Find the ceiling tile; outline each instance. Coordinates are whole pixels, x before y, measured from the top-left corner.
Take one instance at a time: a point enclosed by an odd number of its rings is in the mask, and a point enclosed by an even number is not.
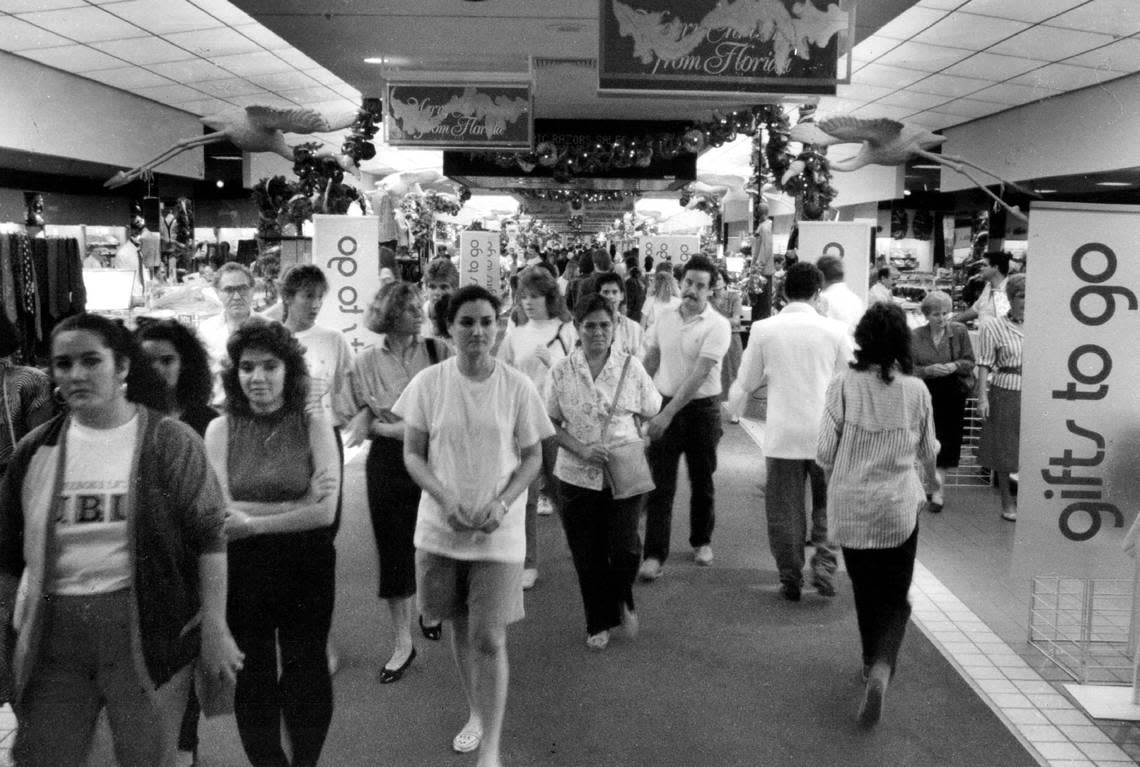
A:
[[[10,16],[0,16],[0,50],[15,52],[38,48],[57,47],[71,43],[69,39],[65,38],[29,23]]]
[[[1033,23],[1037,23],[1070,9],[1086,0],[971,0],[961,8],[967,12]]]
[[[227,99],[232,103],[242,107],[253,106],[251,105],[285,108],[296,108],[296,104],[289,100],[279,96],[262,92],[258,94],[235,96]]]
[[[233,74],[201,58],[190,60],[147,65],[147,69],[164,76],[176,82],[189,83],[232,78]]]
[[[874,119],[885,118],[889,119],[902,120],[917,110],[910,108],[898,107],[886,105],[878,101],[855,110],[851,114],[863,118]]]
[[[839,85],[837,88],[837,96],[844,99],[860,102],[872,101],[890,94],[893,89],[867,85],[852,84],[850,85]]]
[[[817,108],[817,115],[828,116],[836,116],[848,113],[861,106],[863,102],[833,97],[824,97],[820,99]]]
[[[870,85],[884,87],[893,89],[902,88],[926,76],[926,73],[909,69],[904,69],[879,63],[872,63],[863,67],[856,72],[852,79],[852,83],[858,85]]]
[[[145,65],[197,58],[192,54],[158,37],[148,36],[119,40],[114,40],[92,43],[92,47],[134,63]]]
[[[1094,0],[1096,1],[1076,8],[1049,20],[1048,25],[1053,26],[1110,34],[1119,37],[1129,36],[1140,32],[1140,11],[1135,0]]]
[[[289,49],[276,52],[278,56],[298,69],[305,70],[323,68],[321,64],[295,49]]]
[[[879,29],[876,34],[880,36],[900,40],[906,40],[942,19],[946,14],[944,10],[914,6],[905,11]]]
[[[202,100],[203,92],[182,84],[172,83],[173,84],[137,89],[136,94],[161,103],[172,104]]]
[[[22,14],[19,18],[46,28],[77,42],[88,42],[126,38],[141,34],[139,28],[97,7],[87,7]]]
[[[979,52],[944,70],[942,74],[971,77],[976,77],[982,79],[1003,79],[1015,77],[1042,66],[1046,61],[1038,61],[1017,57],[1005,56],[983,52]]]
[[[916,124],[934,130],[940,130],[956,124],[963,120],[959,117],[953,116],[941,113],[926,111],[910,115],[907,119],[908,123]]]
[[[914,37],[914,41],[934,45],[939,45],[974,50],[983,50],[1003,39],[1026,29],[1029,25],[1023,22],[961,13],[954,13]]]
[[[1001,107],[991,102],[986,102],[969,99],[956,99],[939,106],[937,110],[929,110],[965,118],[973,119],[989,115],[1001,111]]]
[[[281,95],[299,104],[306,106],[311,103],[315,103],[325,101],[336,100],[340,94],[324,86],[316,86],[308,88],[282,92]]]
[[[260,46],[234,30],[226,28],[204,30],[169,34],[165,37],[171,42],[204,57],[212,58],[222,56],[257,52],[261,50]]]
[[[1075,65],[1090,67],[1117,72],[1128,73],[1140,70],[1140,40],[1130,38],[1066,59],[1065,63]]]
[[[9,13],[18,13],[51,10],[66,8],[81,7],[88,4],[82,0],[0,0],[0,12]]]
[[[304,71],[304,75],[311,78],[317,82],[325,85],[334,86],[343,82],[339,76],[323,68]]]
[[[901,44],[878,59],[877,63],[885,64],[927,72],[938,72],[970,55],[969,51],[958,48],[952,48],[936,45],[922,44],[915,42],[907,42]]]
[[[361,99],[361,92],[352,86],[344,83],[343,84],[330,86],[332,90],[342,97],[349,99],[355,102],[359,103]]]
[[[919,0],[916,6],[942,10],[952,10],[963,4],[967,0]]]
[[[901,107],[910,107],[912,111],[922,109],[931,109],[946,102],[948,97],[935,94],[921,93],[908,90],[901,90],[884,97],[875,103]]]
[[[125,62],[119,59],[83,45],[74,44],[65,46],[24,51],[20,54],[52,67],[74,73],[81,73],[107,69],[121,68]]]
[[[912,85],[910,89],[915,91],[957,97],[964,96],[993,84],[992,81],[935,74]]]
[[[131,66],[97,71],[84,74],[90,79],[125,90],[171,84],[171,81],[148,70]]]
[[[231,78],[229,79],[203,81],[195,84],[196,88],[209,95],[224,99],[235,96],[259,93],[266,93],[263,89],[242,78]]]
[[[235,30],[257,43],[264,48],[268,50],[277,50],[291,48],[290,43],[260,24],[248,24],[236,27]]]
[[[261,52],[241,54],[232,56],[214,57],[213,62],[233,73],[240,76],[246,76],[268,74],[293,71],[293,67],[268,51],[259,51]]]
[[[191,0],[195,6],[224,23],[233,27],[252,24],[255,20],[228,0]]]
[[[1087,67],[1053,63],[1008,81],[1013,83],[1057,89],[1063,91],[1073,90],[1102,83],[1120,76],[1121,72],[1113,72]]]
[[[269,91],[279,91],[292,90],[314,86],[321,81],[315,79],[308,74],[295,70],[290,69],[289,71],[273,74],[253,75],[246,78]]]
[[[899,44],[899,40],[890,38],[875,34],[865,39],[856,45],[852,53],[853,61],[873,61]]]
[[[1006,83],[1001,83],[971,94],[972,99],[984,101],[991,101],[1011,106],[1028,103],[1056,95],[1061,92],[1051,89],[1026,85]]]
[[[222,23],[185,0],[129,0],[104,7],[108,11],[158,35],[220,27]]]
[[[180,103],[177,108],[190,113],[198,115],[209,115],[235,108],[232,105],[225,101],[214,98],[205,98],[199,101]]]
[[[991,52],[1029,58],[1040,58],[1043,52],[1047,52],[1052,60],[1064,59],[1113,42],[1112,36],[1045,26],[1036,26],[993,46]]]

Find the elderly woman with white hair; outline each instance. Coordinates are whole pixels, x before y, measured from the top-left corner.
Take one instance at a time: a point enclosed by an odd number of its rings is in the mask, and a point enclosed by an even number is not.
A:
[[[915,376],[924,380],[932,399],[935,430],[940,449],[930,489],[929,512],[941,512],[944,503],[943,488],[945,469],[958,466],[961,447],[965,403],[973,385],[975,361],[974,354],[966,326],[950,320],[953,302],[945,292],[933,291],[926,296],[920,305],[927,324],[913,330],[911,342]]]

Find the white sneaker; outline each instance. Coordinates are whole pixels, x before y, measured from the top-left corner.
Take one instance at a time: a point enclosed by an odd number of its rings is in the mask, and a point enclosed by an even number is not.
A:
[[[648,582],[654,581],[660,577],[663,567],[661,561],[655,558],[649,557],[644,560],[639,569],[638,576],[641,581]]]
[[[710,565],[713,561],[713,552],[710,545],[702,545],[694,549],[694,560],[697,565],[706,566]]]
[[[540,495],[537,504],[537,514],[542,516],[551,515],[554,513],[554,507],[552,501],[545,495]]]
[[[522,589],[527,590],[533,588],[538,578],[538,570],[534,568],[525,568],[522,577]]]

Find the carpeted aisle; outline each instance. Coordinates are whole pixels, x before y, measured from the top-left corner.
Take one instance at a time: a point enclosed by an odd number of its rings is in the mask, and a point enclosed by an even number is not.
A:
[[[605,653],[588,652],[576,580],[557,518],[539,518],[542,547],[541,579],[527,597],[527,619],[510,630],[511,678],[503,761],[510,767],[529,765],[763,766],[835,765],[1032,765],[1036,763],[917,629],[911,626],[902,653],[898,676],[888,692],[884,720],[873,732],[860,731],[854,720],[862,689],[858,641],[849,582],[842,576],[839,595],[828,601],[808,591],[800,604],[782,602],[764,535],[758,451],[740,427],[726,425],[718,474],[718,527],[714,536],[715,564],[709,569],[693,566],[687,545],[687,510],[674,517],[674,551],[660,582],[636,587],[643,631],[635,643],[616,635]],[[391,649],[384,615],[375,596],[374,542],[363,504],[363,456],[348,466],[350,488],[339,541],[338,600],[334,633],[343,668],[335,679],[337,708],[322,765],[474,765],[474,757],[452,754],[449,743],[467,715],[446,643],[429,643],[415,632],[419,656],[403,681],[383,687],[374,678]],[[245,765],[231,719],[204,724],[202,765]],[[678,498],[677,509],[687,509],[687,496]]]

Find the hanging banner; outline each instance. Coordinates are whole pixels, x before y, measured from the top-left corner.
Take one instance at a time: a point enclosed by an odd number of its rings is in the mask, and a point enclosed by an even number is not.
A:
[[[1087,578],[1131,578],[1135,566],[1122,550],[1122,542],[1140,507],[1140,476],[1135,463],[1140,450],[1140,400],[1134,390],[1140,375],[1140,356],[1135,353],[1135,340],[1140,330],[1140,306],[1135,291],[1140,281],[1140,207],[1033,202],[1029,243],[1032,265],[1027,282],[1017,523],[1013,563],[1015,573],[1026,578],[1049,574]],[[998,514],[996,496],[989,513]]]
[[[453,84],[389,83],[385,105],[386,142],[393,146],[411,146],[419,148],[526,149],[531,147],[533,137],[531,88],[529,84]]]
[[[480,285],[493,294],[499,295],[501,286],[500,233],[491,231],[464,230],[459,234],[460,286],[471,284]]]
[[[871,257],[871,245],[874,225],[869,222],[812,222],[802,221],[798,223],[799,235],[797,254],[800,260],[816,263],[822,255],[836,255],[844,261],[844,282],[851,291],[866,303],[869,284],[869,276]]]
[[[821,0],[600,0],[599,91],[709,92],[718,91],[759,93],[836,95],[836,84],[850,82],[850,41],[854,41],[854,4],[842,11],[838,3]]]
[[[368,307],[380,287],[379,274],[379,219],[375,217],[352,217],[340,215],[313,215],[312,263],[322,269],[330,285],[316,322],[324,327],[342,332],[354,353],[374,345],[380,337],[365,328],[364,323]]]
[[[700,235],[643,235],[638,238],[641,257],[652,256],[655,264],[664,261],[676,263],[685,263],[691,256],[700,254]]]

